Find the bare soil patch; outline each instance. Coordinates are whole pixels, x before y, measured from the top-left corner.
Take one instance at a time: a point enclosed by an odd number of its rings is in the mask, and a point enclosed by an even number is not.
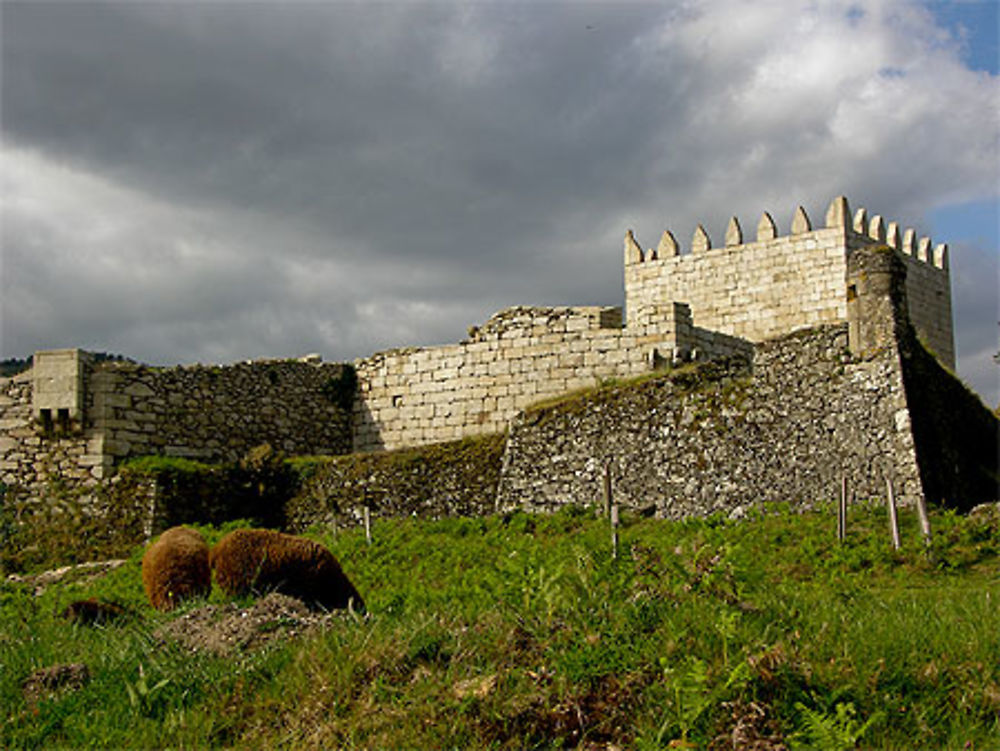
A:
[[[254,650],[275,641],[298,637],[308,632],[325,628],[340,620],[353,617],[348,611],[320,612],[311,611],[300,600],[273,591],[249,607],[241,607],[236,604],[202,606],[183,614],[155,631],[156,638],[174,641],[195,652],[206,652],[223,655],[240,650]]]

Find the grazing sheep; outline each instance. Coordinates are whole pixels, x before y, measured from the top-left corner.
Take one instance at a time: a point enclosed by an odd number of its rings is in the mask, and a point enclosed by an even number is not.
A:
[[[212,550],[211,563],[216,582],[223,591],[232,596],[273,590],[298,598],[310,606],[330,609],[350,607],[358,611],[364,610],[364,603],[354,586],[347,578],[333,554],[319,543],[303,538],[264,529],[242,529],[226,535]]]
[[[209,548],[200,533],[187,527],[174,527],[167,530],[146,550],[142,562],[142,577],[147,597],[154,608],[161,610],[170,610],[183,600],[194,597],[207,596],[211,590],[211,574],[209,564]]]

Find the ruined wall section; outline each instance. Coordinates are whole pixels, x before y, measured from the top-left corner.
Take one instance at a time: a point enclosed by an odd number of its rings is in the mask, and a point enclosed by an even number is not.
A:
[[[901,503],[912,503],[922,490],[896,353],[881,349],[866,360],[850,355],[846,323],[801,330],[758,346],[751,368],[743,363],[715,361],[614,390],[603,390],[555,406],[523,413],[512,423],[497,501],[498,509],[554,510],[565,504],[599,504],[602,498],[604,466],[610,465],[615,499],[625,508],[671,518],[722,513],[737,517],[765,503],[786,503],[805,508],[837,498],[843,476],[857,499],[884,498],[886,477],[892,480]]]
[[[117,364],[102,365],[91,374],[89,388],[94,402],[89,420],[95,432],[104,435],[104,452],[116,462],[131,456],[151,454],[182,457],[211,462],[235,462],[252,447],[265,443],[287,454],[336,454],[350,451],[349,413],[338,405],[330,387],[341,378],[344,365],[275,360],[220,366],[194,366],[159,368]]]
[[[694,233],[689,254],[684,254],[671,233],[665,230],[657,248],[644,251],[630,231],[625,240],[625,285],[627,322],[639,321],[645,308],[665,301],[678,300],[689,303],[694,322],[701,327],[760,342],[798,329],[847,321],[847,268],[849,255],[859,248],[875,245],[889,245],[903,257],[908,267],[907,286],[910,318],[925,341],[947,367],[955,367],[947,245],[932,246],[930,238],[917,238],[912,228],[901,234],[896,222],[886,224],[881,216],[868,217],[863,207],[852,216],[846,198],[838,197],[829,204],[824,228],[814,230],[802,206],[795,211],[789,235],[779,236],[773,219],[765,212],[758,223],[755,242],[745,242],[738,219],[731,218],[723,247],[715,248],[701,224]]]
[[[351,448],[350,411],[338,403],[346,365],[289,361],[267,361],[221,366],[193,366],[156,368],[123,363],[92,363],[86,353],[75,350],[36,353],[35,361],[43,366],[0,382],[0,482],[32,497],[39,497],[53,477],[69,488],[88,488],[113,475],[116,464],[130,457],[152,454],[190,458],[211,462],[238,461],[250,448],[265,442],[288,454],[346,454]],[[62,377],[76,366],[81,365],[76,394],[53,396],[54,386],[63,383],[68,392],[71,379]],[[62,375],[45,365],[51,354],[62,364]],[[55,404],[79,405],[76,413]]]
[[[601,307],[511,308],[494,315],[484,326],[470,330],[470,338],[458,344],[429,348],[393,350],[354,362],[358,377],[358,399],[355,406],[354,451],[364,451],[415,446],[505,430],[510,419],[528,404],[599,383],[603,379],[635,375],[694,354],[704,357],[736,353],[750,354],[749,342],[694,327],[686,304],[647,305],[644,318],[622,330],[620,308]]]
[[[103,475],[102,442],[99,436],[87,435],[73,426],[70,430],[55,432],[56,424],[46,426],[37,415],[33,403],[33,380],[31,370],[8,378],[0,378],[0,480],[12,494],[34,494],[54,479],[70,486],[94,486]]]

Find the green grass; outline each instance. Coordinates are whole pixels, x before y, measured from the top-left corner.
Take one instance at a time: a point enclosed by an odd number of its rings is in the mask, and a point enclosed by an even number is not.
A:
[[[313,535],[331,547],[368,602],[369,619],[340,619],[324,633],[225,658],[187,654],[150,636],[157,625],[180,614],[157,614],[145,604],[140,579],[140,553],[98,582],[55,587],[34,599],[23,585],[2,584],[0,607],[0,748],[102,747],[405,748],[730,748],[737,717],[743,732],[779,735],[794,748],[996,748],[1000,732],[1000,534],[997,523],[935,513],[932,557],[925,555],[913,520],[904,512],[904,550],[890,551],[883,510],[852,510],[848,542],[837,545],[831,513],[789,514],[777,508],[740,523],[714,519],[677,522],[625,518],[619,559],[612,559],[606,522],[579,508],[550,516],[515,515],[474,519],[378,521],[370,547],[360,531]],[[29,706],[21,696],[21,682],[33,670],[60,662],[85,662],[92,680],[83,689]],[[69,627],[53,614],[83,595],[116,600],[134,611],[129,622],[103,628]],[[224,531],[202,528],[213,541]]]

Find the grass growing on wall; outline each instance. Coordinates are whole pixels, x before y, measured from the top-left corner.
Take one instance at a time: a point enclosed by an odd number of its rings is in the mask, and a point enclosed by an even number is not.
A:
[[[595,403],[613,402],[620,398],[622,392],[638,391],[644,388],[658,389],[667,386],[674,389],[680,394],[710,390],[720,390],[730,392],[737,389],[744,390],[750,383],[747,360],[738,356],[711,361],[685,364],[674,367],[654,370],[637,376],[607,379],[595,386],[579,389],[537,401],[527,406],[524,411],[528,419],[536,419],[544,413],[559,414],[578,412],[591,408]]]
[[[145,513],[144,503],[134,501],[142,492],[132,478],[125,477],[113,487],[100,487],[91,489],[71,488],[57,478],[50,479],[42,496],[34,501],[0,483],[0,574],[51,567],[126,555],[142,537],[142,529]],[[128,500],[120,503],[112,500],[116,497]]]
[[[490,434],[419,447],[333,457],[306,457],[291,460],[290,465],[300,483],[300,490],[285,508],[288,522],[293,529],[303,529],[316,522],[328,523],[349,519],[365,503],[377,514],[386,516],[415,514],[426,517],[482,514],[493,510],[493,500],[499,479],[506,434]]]
[[[626,517],[621,532],[621,556],[612,560],[606,521],[570,507],[554,515],[379,521],[370,547],[359,530],[313,534],[331,547],[369,604],[367,620],[344,618],[319,635],[279,641],[266,650],[223,658],[187,653],[151,638],[155,626],[182,614],[157,614],[143,604],[138,549],[126,565],[93,584],[56,587],[33,599],[24,585],[0,584],[0,747],[488,748],[731,748],[769,737],[795,748],[991,748],[1000,732],[1000,580],[1000,523],[995,515],[970,518],[935,513],[933,559],[926,558],[912,518],[904,512],[904,550],[890,550],[882,509],[853,509],[846,545],[836,544],[832,513],[787,514],[779,509],[738,523],[716,519],[670,522]],[[21,695],[21,682],[32,670],[70,660],[88,664],[92,678],[83,689],[28,706]],[[71,599],[84,596],[114,598],[134,611],[131,621],[103,628],[68,627],[54,615]],[[201,528],[213,541],[223,530]]]

